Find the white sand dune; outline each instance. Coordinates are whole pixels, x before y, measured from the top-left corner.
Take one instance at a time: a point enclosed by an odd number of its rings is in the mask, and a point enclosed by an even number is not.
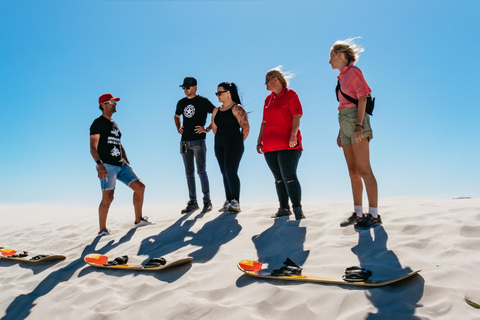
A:
[[[0,205],[1,212],[8,213],[9,221],[2,221],[0,246],[37,253],[54,253],[67,255],[67,259],[59,262],[37,265],[0,260],[0,319],[282,319],[480,319],[480,311],[464,302],[464,295],[480,303],[480,280],[477,269],[480,264],[480,199],[465,199],[457,200],[402,197],[380,200],[383,225],[371,230],[357,232],[353,227],[340,228],[338,223],[350,213],[351,202],[303,204],[307,220],[270,219],[276,208],[274,203],[242,204],[243,213],[236,215],[215,211],[203,215],[197,212],[187,215],[179,215],[181,206],[147,206],[144,211],[157,225],[134,229],[132,207],[112,207],[108,220],[113,236],[97,238],[97,208],[77,208],[53,206],[28,206]],[[347,266],[359,265],[373,271],[372,279],[389,278],[412,270],[423,269],[419,275],[393,285],[379,288],[365,288],[259,279],[243,275],[235,265],[242,259],[258,260],[272,268],[280,267],[287,256],[302,266],[304,274],[340,278]],[[159,272],[133,272],[95,268],[86,265],[82,258],[89,253],[102,253],[114,257],[128,254],[131,262],[141,262],[150,258],[164,256],[167,260],[192,256],[194,263]]]

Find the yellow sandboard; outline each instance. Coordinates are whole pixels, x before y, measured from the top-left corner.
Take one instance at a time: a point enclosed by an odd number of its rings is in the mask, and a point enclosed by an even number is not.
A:
[[[371,280],[359,282],[349,282],[342,279],[323,278],[314,276],[304,275],[280,276],[272,276],[270,272],[265,269],[262,269],[262,264],[259,262],[251,260],[242,260],[237,265],[239,269],[247,275],[260,278],[275,279],[294,281],[312,282],[321,283],[368,287],[378,287],[388,285],[408,278],[420,272],[422,270],[417,270],[396,278],[381,280]]]
[[[17,261],[22,262],[35,263],[49,261],[62,260],[66,258],[64,255],[49,255],[45,254],[46,257],[44,257],[37,259],[31,260],[35,257],[40,255],[36,254],[28,253],[28,255],[24,257],[11,257],[17,253],[18,253],[16,250],[0,247],[0,258],[4,259]]]
[[[156,271],[181,265],[191,262],[194,259],[191,257],[185,258],[169,262],[165,265],[156,267],[147,268],[140,264],[136,264],[114,265],[105,266],[103,265],[111,259],[108,256],[99,254],[89,254],[85,256],[84,261],[91,266],[103,268],[114,269],[132,270],[152,271]]]

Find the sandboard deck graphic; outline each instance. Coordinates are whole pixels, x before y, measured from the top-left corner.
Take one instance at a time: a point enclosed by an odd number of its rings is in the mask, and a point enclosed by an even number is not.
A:
[[[162,266],[155,267],[151,267],[147,268],[141,264],[135,264],[113,265],[105,266],[103,265],[111,259],[108,256],[99,254],[87,254],[83,260],[89,265],[95,267],[113,269],[133,270],[152,271],[156,271],[181,265],[191,262],[194,258],[190,257],[172,261]]]
[[[315,276],[303,275],[281,276],[272,276],[270,272],[265,269],[262,269],[262,264],[259,262],[251,260],[242,260],[237,265],[240,270],[250,276],[269,279],[277,279],[293,281],[311,282],[333,284],[368,287],[378,287],[388,285],[408,278],[420,272],[422,270],[417,270],[396,278],[380,280],[370,280],[359,282],[350,282],[340,279],[324,278]]]
[[[41,255],[37,254],[27,253],[27,255],[23,257],[13,257],[13,255],[21,253],[23,253],[23,251],[18,251],[11,249],[0,247],[0,258],[6,259],[9,260],[13,260],[23,262],[35,263],[49,261],[62,260],[66,258],[64,255],[56,255],[51,254],[47,255]]]

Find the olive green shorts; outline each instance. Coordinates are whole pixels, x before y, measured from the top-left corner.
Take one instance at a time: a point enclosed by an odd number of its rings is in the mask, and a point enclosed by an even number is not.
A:
[[[340,128],[340,133],[341,141],[342,145],[350,145],[355,143],[354,135],[354,131],[357,118],[358,108],[356,107],[347,107],[339,110],[339,116],[338,116]],[[368,114],[365,114],[363,122],[363,138],[367,138],[369,140],[373,139],[373,134],[372,129],[370,123],[370,118]]]

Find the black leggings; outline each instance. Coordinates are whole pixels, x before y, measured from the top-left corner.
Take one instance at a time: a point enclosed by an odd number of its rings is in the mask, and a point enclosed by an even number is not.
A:
[[[297,177],[297,166],[302,153],[302,149],[293,149],[291,150],[284,150],[268,152],[264,154],[267,163],[274,176],[277,194],[281,209],[282,208],[289,208],[289,197],[292,203],[292,207],[301,207],[301,187]]]
[[[238,176],[238,170],[241,158],[244,152],[244,145],[243,140],[240,135],[240,139],[236,139],[236,141],[229,141],[227,142],[222,139],[215,139],[215,155],[218,161],[223,178],[226,198],[227,201],[235,200],[239,201],[240,191],[240,180]]]

